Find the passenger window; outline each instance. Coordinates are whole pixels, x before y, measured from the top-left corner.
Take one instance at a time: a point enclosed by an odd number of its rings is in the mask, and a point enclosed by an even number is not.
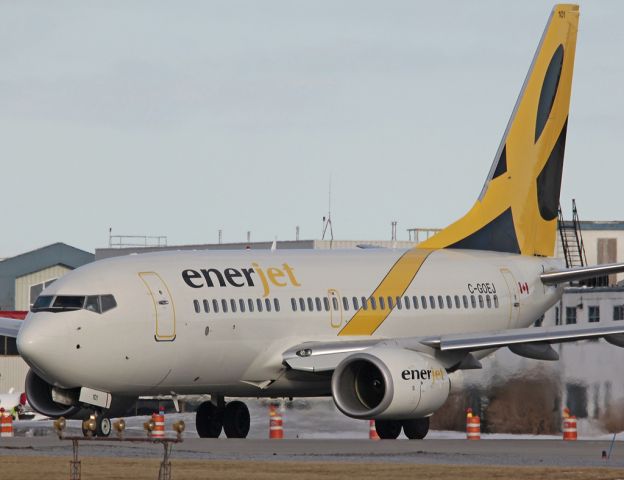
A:
[[[349,309],[349,302],[347,297],[342,297],[343,306],[343,310],[346,311],[350,310]]]
[[[421,296],[420,301],[421,299],[421,304],[423,309],[427,309],[427,300],[425,296]]]
[[[213,312],[215,313],[219,313],[219,305],[217,300],[215,299],[212,300]]]
[[[325,311],[329,311],[329,310],[330,304],[329,306],[329,301],[328,297],[323,297],[323,301],[325,309]]]
[[[87,296],[86,299],[84,308],[89,311],[96,313],[101,313],[100,302],[100,297],[98,296]]]
[[[412,299],[413,303],[413,307],[414,309],[418,309],[419,307],[418,297],[417,296],[413,296]],[[422,308],[426,308],[426,304],[425,306]],[[424,297],[423,298],[424,300]]]
[[[309,311],[313,311],[314,310],[313,299],[310,297],[308,297],[307,300],[308,309]]]
[[[394,305],[393,298],[389,296],[387,299],[388,305],[388,309],[392,310],[394,307]]]
[[[319,297],[315,297],[315,302],[317,312],[322,310],[321,305],[321,301]]]
[[[253,299],[249,298],[248,301],[249,312],[254,312],[254,304]]]
[[[486,295],[485,300],[486,298],[486,304],[488,308],[492,308],[491,299],[490,295]]]
[[[463,307],[466,309],[468,309],[468,300],[466,295],[463,295],[462,298],[463,303]]]
[[[271,311],[271,303],[269,298],[265,298],[265,301],[266,311],[269,312]]]
[[[305,308],[305,303],[304,299],[300,297],[299,300],[300,311],[301,310],[303,313],[306,309]]]
[[[353,305],[354,310],[359,310],[359,305],[357,297],[353,296],[355,297],[352,297]]]
[[[476,308],[476,299],[474,295],[473,295],[470,296],[472,309],[473,308]]]
[[[435,309],[436,305],[435,304],[435,297],[433,296],[429,296],[429,304],[431,309]]]
[[[455,304],[455,308],[459,309],[461,307],[460,302],[459,296],[457,295],[455,295],[454,298]]]
[[[499,302],[498,297],[497,295],[493,295],[493,299],[495,308],[499,308]]]
[[[377,308],[375,297],[370,297],[370,302],[371,308],[372,310],[376,310],[376,306]]]
[[[262,312],[263,310],[262,299],[258,298],[259,299],[256,299],[257,310],[258,312]]]
[[[200,305],[198,300],[193,300],[194,308],[196,313],[199,313],[200,311]]]
[[[451,309],[452,307],[452,301],[451,297],[447,295],[446,298],[447,308]]]
[[[105,295],[100,296],[101,308],[102,313],[103,313],[116,307],[117,305],[116,301],[113,295],[109,294]]]
[[[484,296],[480,295],[478,297],[479,302],[479,306],[480,308],[484,308],[484,304],[483,297]]]
[[[332,303],[334,311],[338,311],[339,309],[339,303],[337,298],[336,297],[332,297]]]
[[[404,296],[406,297],[403,297],[403,301],[406,309],[410,310],[410,300],[408,296]]]
[[[384,297],[379,296],[379,306],[381,310],[384,310],[385,308],[385,304]]]
[[[210,312],[209,303],[207,299],[204,299],[203,302],[204,311],[205,313],[209,313]]]
[[[228,311],[227,301],[224,299],[221,300],[222,308],[223,313],[227,313]]]
[[[292,311],[297,311],[297,303],[295,298],[291,298],[291,305]]]
[[[245,303],[243,299],[239,299],[239,303],[240,311],[244,313],[245,311]]]
[[[361,297],[362,304],[362,308],[363,310],[367,310],[368,308],[368,302],[366,298],[367,297]]]
[[[438,305],[440,309],[443,309],[444,307],[444,303],[443,298],[442,296],[438,296]]]
[[[396,306],[400,311],[402,308],[402,297],[398,296],[396,299]]]
[[[234,314],[237,310],[237,308],[235,299],[231,299],[230,302],[231,310]]]
[[[274,302],[274,307],[276,312],[279,312],[280,310],[280,308],[279,299],[275,298],[273,304]]]

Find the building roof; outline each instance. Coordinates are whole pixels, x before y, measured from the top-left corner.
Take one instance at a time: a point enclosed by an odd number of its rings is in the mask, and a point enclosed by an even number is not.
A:
[[[61,265],[72,270],[95,260],[94,254],[82,250],[63,243],[58,242],[0,261],[0,309],[7,310],[14,310],[15,300],[15,280],[20,277],[55,266]]]
[[[580,221],[581,230],[585,230],[589,231],[596,230],[624,230],[624,221],[616,221]]]

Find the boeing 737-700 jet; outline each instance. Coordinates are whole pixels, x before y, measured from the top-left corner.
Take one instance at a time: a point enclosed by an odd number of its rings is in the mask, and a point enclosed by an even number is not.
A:
[[[133,255],[98,261],[79,268],[56,281],[39,296],[24,322],[2,320],[0,334],[16,336],[19,352],[31,368],[25,381],[29,404],[40,413],[54,417],[96,412],[99,436],[110,432],[110,417],[141,395],[210,394],[211,400],[200,405],[195,418],[200,437],[246,437],[251,422],[246,404],[230,397],[281,397],[332,396],[338,409],[354,419],[375,419],[380,438],[396,438],[402,430],[408,438],[423,438],[429,430],[429,418],[446,402],[450,386],[449,374],[457,370],[480,368],[480,359],[503,346],[526,358],[556,360],[552,343],[602,337],[620,347],[624,346],[624,326],[528,328],[560,299],[565,282],[624,271],[624,264],[567,269],[554,255],[557,218],[579,14],[578,5],[557,5],[553,10],[479,198],[465,216],[414,248],[313,251],[178,251]]]

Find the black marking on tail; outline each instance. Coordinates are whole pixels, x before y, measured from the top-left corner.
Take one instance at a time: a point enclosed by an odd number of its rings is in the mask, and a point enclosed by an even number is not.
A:
[[[535,142],[537,142],[542,132],[549,117],[556,95],[563,65],[564,47],[560,44],[554,53],[548,67],[543,81],[539,99],[536,121]]]
[[[515,231],[511,208],[509,208],[482,228],[463,239],[448,247],[449,248],[485,250],[521,254],[520,249]]]
[[[497,165],[493,174],[492,179],[496,178],[501,175],[505,173],[507,171],[506,156],[506,145],[505,145],[497,162]]]
[[[561,185],[566,137],[568,119],[566,119],[558,139],[546,163],[537,178],[537,191],[539,211],[543,219],[547,221],[554,220],[557,216]]]

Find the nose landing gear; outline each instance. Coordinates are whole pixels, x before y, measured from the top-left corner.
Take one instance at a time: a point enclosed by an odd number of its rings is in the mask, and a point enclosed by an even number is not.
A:
[[[250,428],[250,415],[247,407],[242,401],[233,401],[226,404],[223,397],[217,397],[217,405],[209,401],[202,403],[199,407],[196,413],[196,426],[198,434],[202,438],[218,438],[223,430],[228,438],[246,438]]]
[[[96,411],[87,419],[82,422],[82,432],[85,437],[91,436],[104,437],[108,437],[112,430],[111,419],[102,412],[98,412]]]

